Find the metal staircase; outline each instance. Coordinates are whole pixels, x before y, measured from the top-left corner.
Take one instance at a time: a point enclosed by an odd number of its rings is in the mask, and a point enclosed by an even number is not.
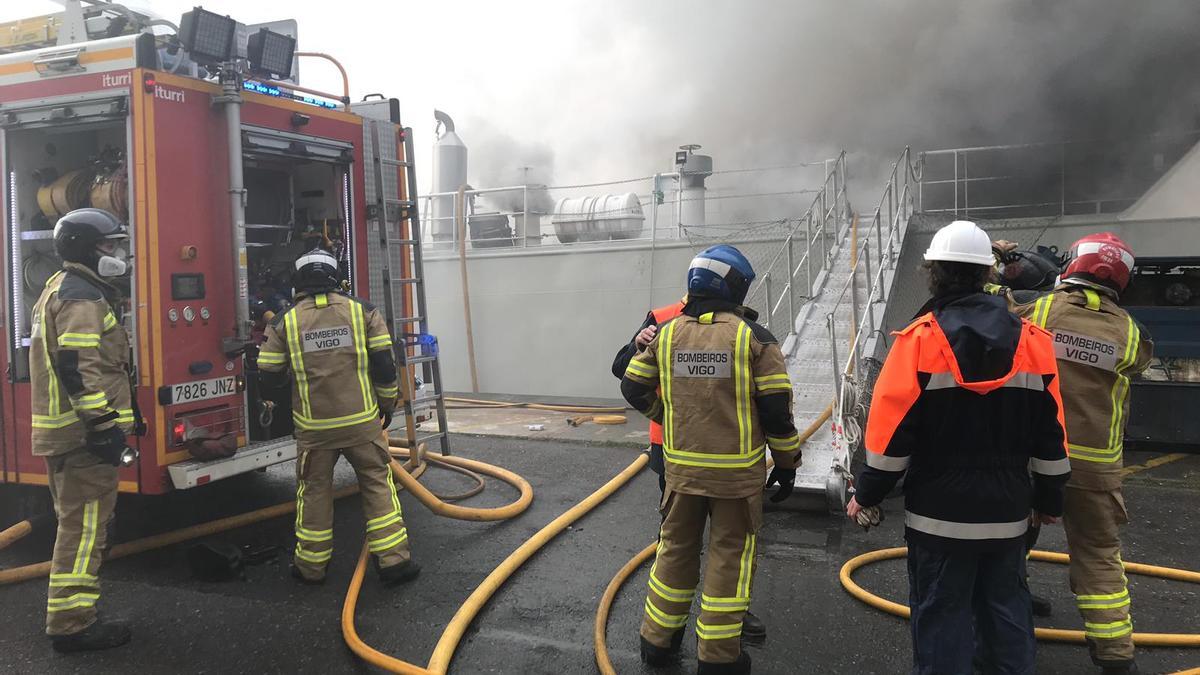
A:
[[[851,481],[851,458],[858,449],[863,421],[858,403],[868,390],[872,374],[864,361],[874,358],[885,307],[895,276],[895,263],[911,211],[913,176],[910,153],[907,147],[895,162],[877,208],[868,220],[852,214],[845,193],[845,157],[843,152],[826,183],[832,186],[832,201],[823,191],[803,219],[804,232],[793,231],[752,290],[751,299],[767,298],[762,321],[780,337],[793,386],[795,423],[802,431],[810,425],[819,425],[803,446],[803,464],[797,471],[796,492],[801,495],[824,495],[831,511],[843,510]],[[786,333],[779,329],[783,317],[790,316]],[[799,246],[804,248],[803,255],[795,255]],[[771,291],[781,286],[778,298]]]

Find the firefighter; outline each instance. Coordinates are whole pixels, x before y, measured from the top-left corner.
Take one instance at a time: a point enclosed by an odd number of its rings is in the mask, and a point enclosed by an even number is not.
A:
[[[1013,311],[1052,332],[1061,375],[1072,472],[1067,488],[1063,522],[1070,552],[1070,585],[1085,624],[1085,633],[1092,661],[1107,674],[1136,673],[1129,594],[1121,560],[1119,528],[1129,521],[1122,492],[1123,436],[1129,410],[1129,378],[1144,371],[1152,358],[1153,346],[1149,333],[1116,303],[1128,283],[1134,262],[1132,250],[1113,233],[1087,235],[1073,244],[1060,283],[1044,295],[1006,291]],[[996,242],[1002,252],[1013,247],[1007,242]]]
[[[641,628],[641,660],[654,667],[666,666],[677,657],[699,580],[700,557],[706,522],[709,526],[707,562],[696,629],[700,675],[750,673],[750,658],[739,645],[756,567],[756,538],[761,522],[766,448],[771,450],[776,463],[770,480],[781,484],[774,501],[790,494],[800,456],[800,442],[790,414],[792,391],[782,354],[772,334],[754,322],[755,312],[741,305],[755,275],[747,259],[734,247],[720,244],[698,253],[688,271],[688,301],[680,316],[661,325],[647,346],[630,360],[620,386],[627,401],[644,415],[663,426],[665,489],[661,504],[663,520]]]
[[[846,508],[852,521],[878,506],[907,471],[904,489],[914,673],[972,673],[977,641],[984,673],[1033,673],[1035,650],[1031,598],[1026,579],[1025,536],[1031,522],[1054,523],[1063,511],[1064,487],[1070,475],[1057,366],[1051,334],[1009,312],[1004,299],[982,292],[993,262],[990,238],[972,222],[956,221],[938,231],[925,254],[933,296],[910,325],[897,334],[874,388],[865,437],[866,465],[856,483],[857,492]]]
[[[58,522],[49,578],[46,630],[54,649],[61,652],[105,649],[125,644],[132,638],[129,626],[122,622],[99,619],[96,607],[100,594],[98,572],[105,553],[117,495],[119,466],[132,464],[136,456],[125,440],[135,427],[129,376],[129,341],[121,320],[121,304],[115,281],[128,272],[122,244],[128,239],[125,226],[114,216],[104,210],[88,208],[69,212],[58,220],[53,233],[55,250],[63,262],[62,270],[51,276],[32,311],[30,362],[33,454],[46,458],[48,483]]]
[[[687,294],[678,302],[655,309],[649,312],[632,340],[618,352],[613,362],[612,371],[616,377],[622,378],[631,359],[651,342],[656,334],[659,326],[681,315],[688,299]],[[663,454],[663,427],[652,419],[649,423],[650,444],[649,449],[649,467],[657,474],[660,491],[660,499],[665,494],[666,484]],[[743,616],[742,639],[747,642],[760,643],[766,640],[766,625],[748,609]]]
[[[332,477],[339,456],[345,456],[356,473],[361,490],[368,546],[381,581],[389,586],[411,581],[421,568],[411,560],[407,533],[391,470],[385,427],[389,426],[398,396],[397,371],[392,351],[392,339],[381,313],[374,307],[342,292],[335,257],[319,248],[303,255],[295,261],[295,304],[274,318],[266,328],[266,340],[257,356],[264,387],[277,391],[291,382],[294,432],[297,443],[297,495],[295,531],[297,541],[290,574],[302,583],[321,584],[333,552]]]

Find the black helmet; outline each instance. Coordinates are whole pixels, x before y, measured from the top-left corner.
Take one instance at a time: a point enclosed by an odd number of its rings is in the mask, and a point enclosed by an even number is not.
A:
[[[102,254],[97,247],[101,242],[107,240],[124,240],[128,238],[127,229],[117,217],[105,210],[94,208],[81,208],[69,212],[60,218],[55,226],[53,234],[56,254],[64,261],[78,263],[95,270]]]
[[[317,293],[331,291],[339,286],[338,264],[333,255],[322,249],[318,248],[305,253],[296,260],[293,287],[300,292]]]

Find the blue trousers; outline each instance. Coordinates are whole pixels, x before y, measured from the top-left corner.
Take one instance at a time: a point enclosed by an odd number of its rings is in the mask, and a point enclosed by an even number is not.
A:
[[[984,674],[1034,674],[1035,652],[1031,598],[1026,578],[1025,550],[1022,541],[1018,542],[999,551],[946,553],[909,542],[908,565],[913,653],[913,675],[971,675],[974,671],[978,642],[978,664]]]

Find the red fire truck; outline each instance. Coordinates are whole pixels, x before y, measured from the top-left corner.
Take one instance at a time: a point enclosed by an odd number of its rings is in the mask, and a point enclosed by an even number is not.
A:
[[[397,101],[380,97],[351,106],[348,95],[325,95],[268,76],[251,79],[240,53],[223,66],[207,64],[179,37],[190,31],[197,46],[221,39],[221,16],[186,16],[180,27],[95,0],[82,8],[77,0],[61,15],[35,18],[0,29],[0,136],[4,238],[3,335],[0,364],[6,375],[0,390],[0,483],[46,484],[46,464],[30,452],[29,311],[57,266],[51,234],[57,218],[74,207],[97,206],[114,211],[129,224],[132,267],[124,324],[131,338],[135,394],[148,431],[135,440],[139,459],[120,473],[120,491],[154,494],[190,487],[294,458],[289,401],[260,398],[254,378],[256,345],[266,320],[289,304],[291,262],[305,249],[321,245],[339,256],[350,291],[387,308],[394,329],[424,332],[424,319],[414,314],[411,265],[416,256],[415,209],[410,209],[411,141],[400,123]],[[409,366],[409,400],[419,399],[420,372]],[[234,39],[244,52],[247,27],[237,24]],[[196,456],[229,455],[233,456],[203,462]]]

